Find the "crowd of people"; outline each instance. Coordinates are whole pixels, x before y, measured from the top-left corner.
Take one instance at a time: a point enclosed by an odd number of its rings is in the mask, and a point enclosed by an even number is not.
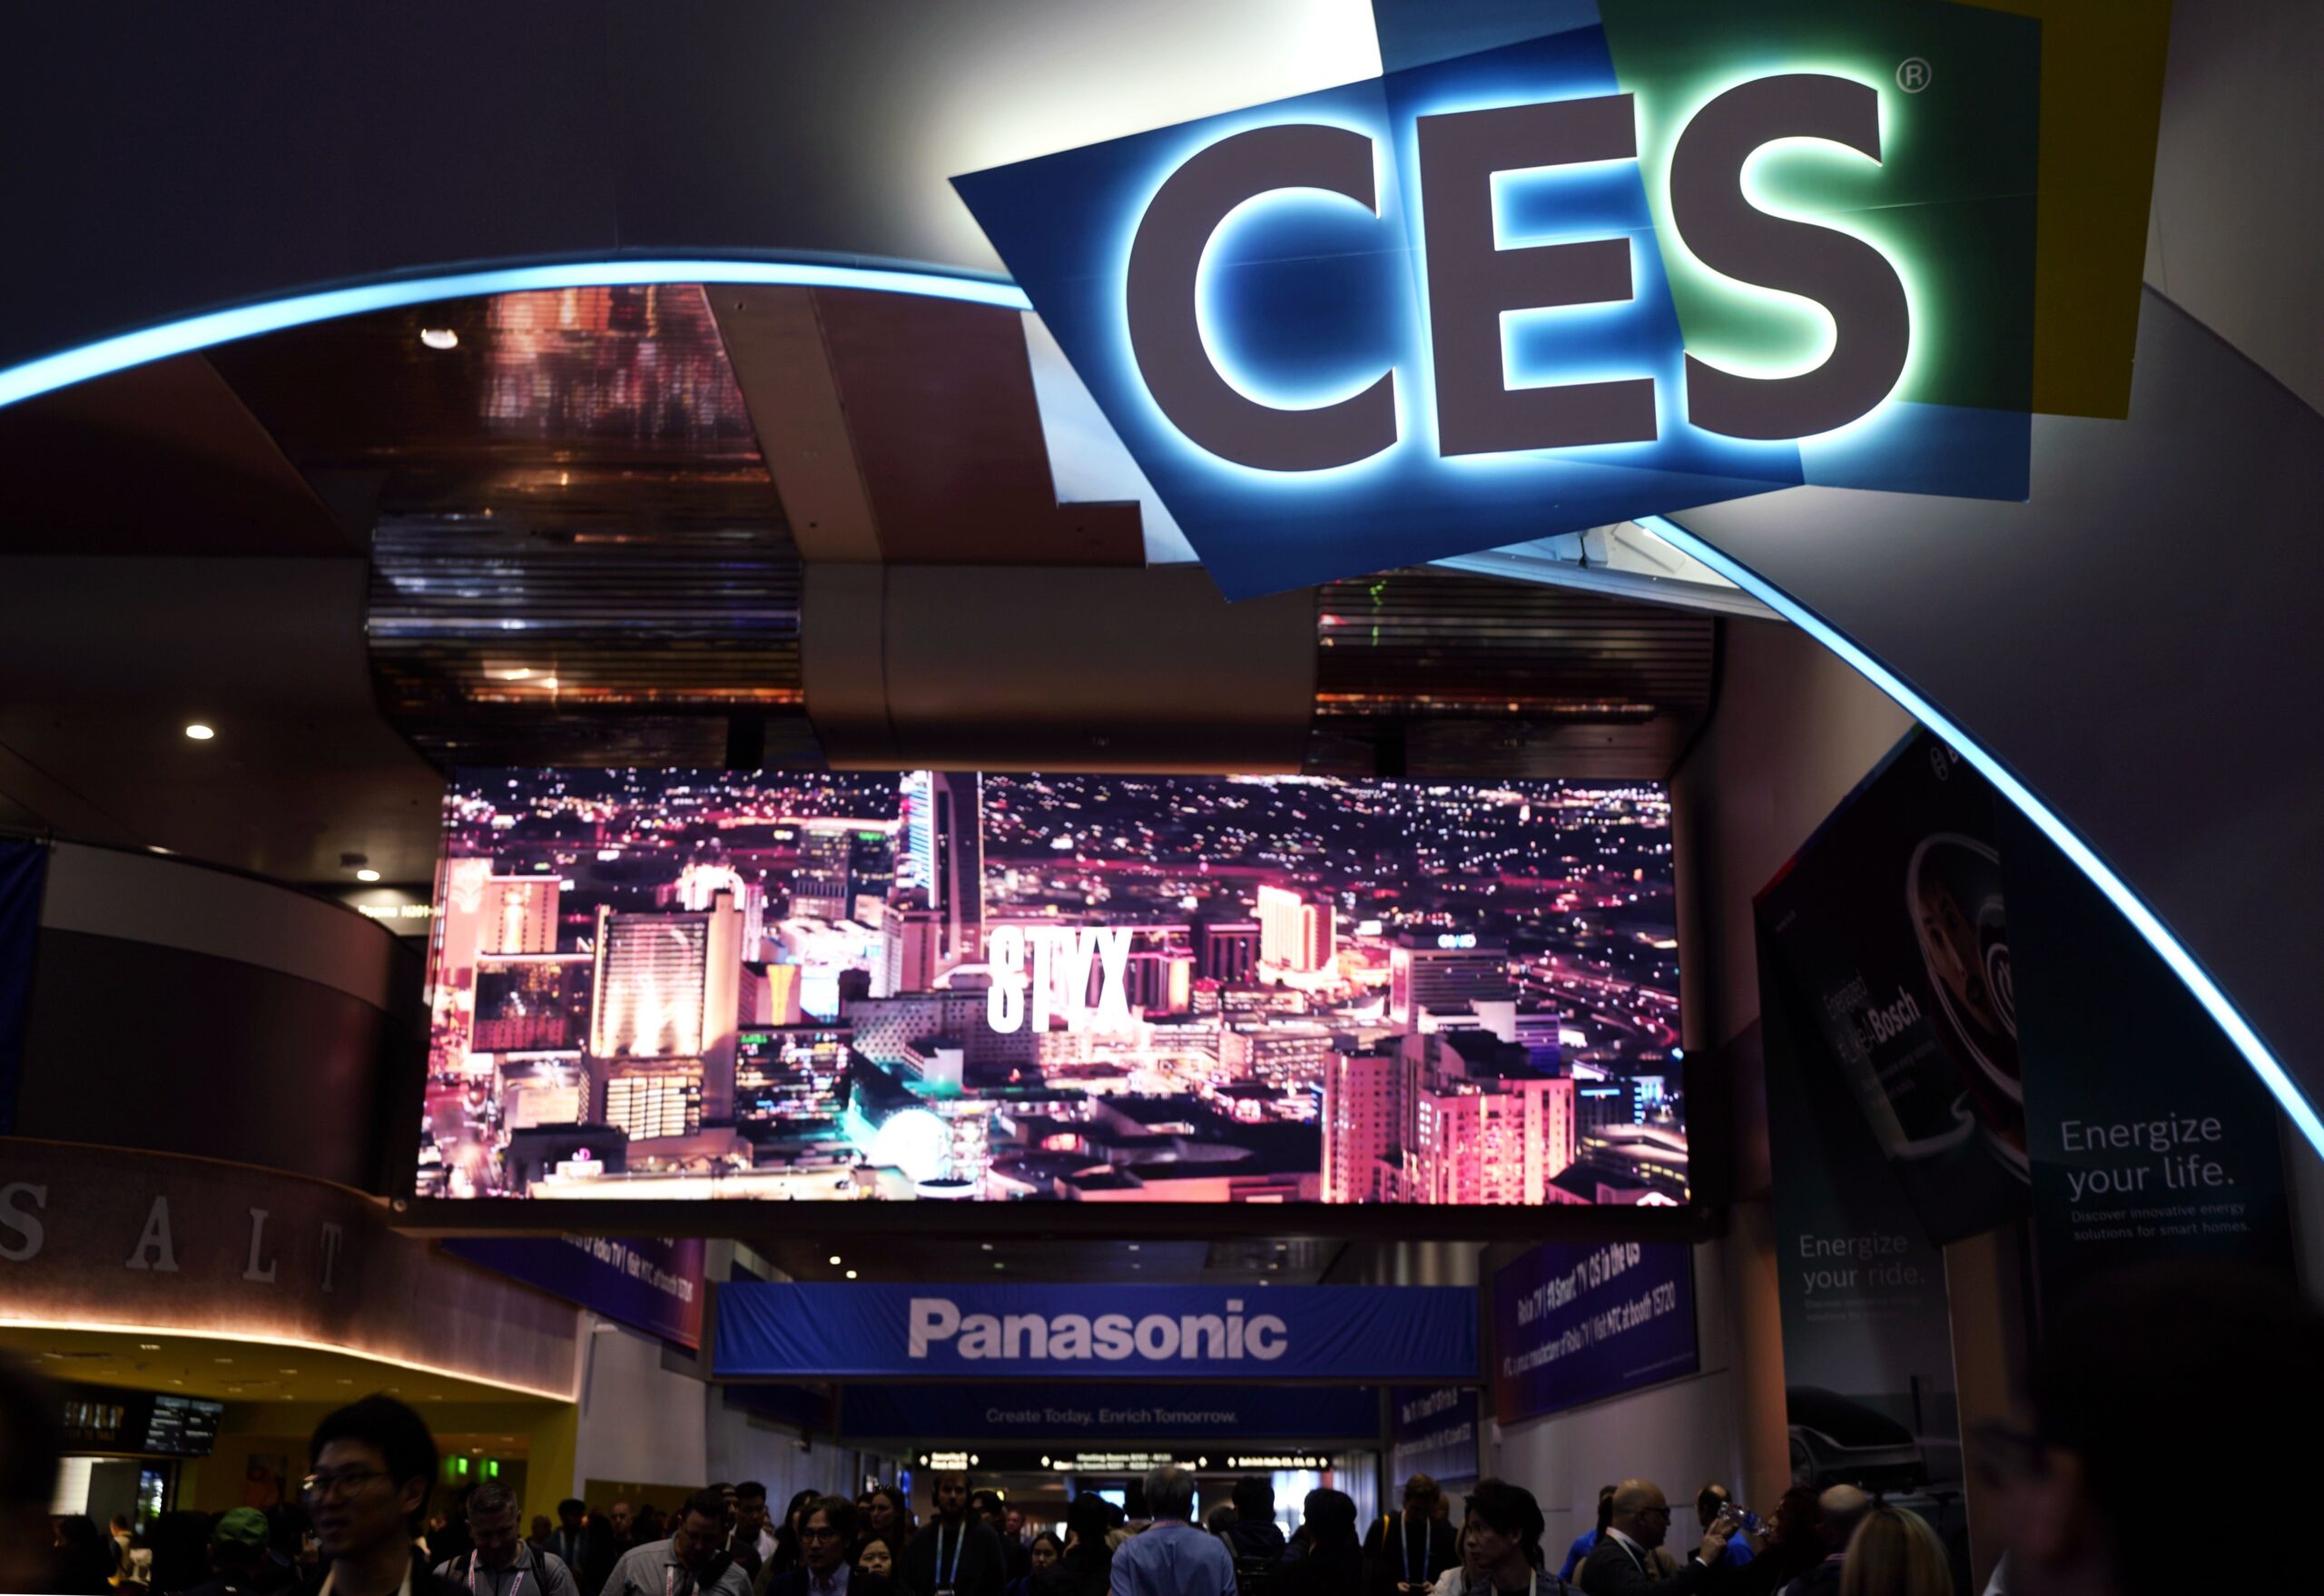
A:
[[[522,1503],[490,1481],[431,1513],[439,1458],[424,1420],[392,1396],[372,1395],[333,1413],[314,1431],[299,1503],[278,1510],[167,1515],[146,1533],[49,1512],[63,1436],[56,1394],[22,1370],[0,1361],[0,1591],[89,1595],[140,1588],[153,1596],[1955,1596],[1955,1569],[1925,1520],[1850,1485],[1787,1491],[1764,1519],[1742,1510],[1723,1484],[1704,1484],[1690,1502],[1695,1523],[1671,1546],[1674,1510],[1659,1484],[1635,1478],[1603,1487],[1594,1526],[1552,1559],[1541,1505],[1522,1485],[1491,1478],[1469,1486],[1455,1525],[1444,1493],[1424,1475],[1404,1482],[1396,1508],[1367,1526],[1346,1493],[1313,1490],[1286,1536],[1267,1479],[1249,1477],[1199,1522],[1194,1475],[1166,1466],[1144,1478],[1139,1521],[1095,1492],[1073,1498],[1059,1529],[1036,1523],[961,1474],[939,1474],[927,1522],[892,1486],[852,1495],[800,1493],[774,1517],[762,1484],[705,1485],[663,1514],[645,1502],[567,1500],[519,1532]],[[2150,1556],[2148,1502],[2170,1502],[2211,1526],[2239,1522],[2235,1460],[2257,1462],[2324,1422],[2324,1317],[2289,1291],[2188,1269],[2151,1275],[2090,1296],[2055,1324],[2036,1371],[2032,1428],[1981,1433],[1979,1472],[2004,1506],[2007,1551],[1994,1585],[2008,1596],[2160,1596],[2181,1582],[2170,1562]]]

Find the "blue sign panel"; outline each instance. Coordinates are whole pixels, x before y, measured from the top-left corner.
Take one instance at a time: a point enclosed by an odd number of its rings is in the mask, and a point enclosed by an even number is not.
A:
[[[1682,1244],[1618,1243],[1602,1245],[1549,1244],[1534,1249],[1495,1276],[1493,1285],[1494,1412],[1502,1424],[1561,1410],[1693,1372],[1699,1367],[1699,1347],[1693,1300],[1691,1248]]]
[[[445,1251],[574,1302],[608,1317],[693,1349],[699,1347],[704,1321],[704,1243],[699,1238],[665,1239],[566,1236],[560,1238],[478,1238],[445,1241]]]
[[[903,1388],[875,1384],[847,1388],[842,1399],[841,1427],[843,1438],[897,1438],[928,1442],[1021,1441],[1121,1443],[1142,1441],[1236,1441],[1248,1442],[1376,1441],[1379,1431],[1378,1391],[1372,1387],[1291,1388],[1269,1385],[1199,1389],[1165,1384],[1080,1386],[1063,1391],[1048,1383],[1019,1387],[980,1384]]]
[[[1391,1479],[1397,1486],[1415,1474],[1427,1474],[1441,1484],[1474,1481],[1479,1472],[1480,1393],[1473,1387],[1440,1386],[1436,1387],[1398,1387],[1391,1389]]]
[[[1473,1294],[1457,1288],[1237,1287],[799,1284],[742,1282],[719,1292],[715,1361],[717,1377],[975,1376],[980,1378],[1122,1379],[1125,1375],[1238,1381],[1472,1378],[1478,1357]]]

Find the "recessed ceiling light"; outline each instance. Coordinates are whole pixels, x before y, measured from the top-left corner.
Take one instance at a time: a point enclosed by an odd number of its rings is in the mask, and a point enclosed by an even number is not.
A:
[[[213,1357],[213,1363],[220,1364],[231,1364],[234,1361],[231,1357],[224,1356]]]
[[[990,1252],[993,1250],[993,1245],[990,1242],[984,1242],[980,1244],[982,1251]]]
[[[189,739],[206,742],[215,737],[214,729],[204,723],[189,723],[184,728],[184,734]]]
[[[845,1271],[845,1278],[851,1280],[858,1279],[858,1271],[851,1268]]]
[[[1141,1244],[1135,1242],[1127,1243],[1128,1250],[1134,1252],[1141,1251]]]
[[[139,1344],[139,1350],[151,1352],[161,1350],[160,1344]]]
[[[174,1379],[170,1383],[174,1385],[181,1386],[185,1385],[185,1381],[182,1379]]]
[[[356,872],[358,881],[365,882],[376,882],[381,880],[381,872],[376,869],[366,867]]]
[[[428,348],[438,350],[448,350],[458,347],[459,340],[457,330],[448,328],[426,328],[421,330],[419,335],[420,341]]]
[[[278,1371],[281,1374],[289,1375],[295,1375],[300,1372],[294,1368],[282,1368]]]
[[[829,1256],[827,1261],[830,1266],[839,1266],[842,1262],[842,1256],[835,1254]]]

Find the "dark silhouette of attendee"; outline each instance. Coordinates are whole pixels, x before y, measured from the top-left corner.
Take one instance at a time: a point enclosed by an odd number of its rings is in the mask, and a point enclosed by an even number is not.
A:
[[[1782,1589],[1791,1596],[1833,1596],[1837,1592],[1847,1543],[1874,1504],[1874,1500],[1860,1488],[1846,1484],[1828,1487],[1818,1497],[1815,1533],[1823,1555]]]
[[[807,1506],[818,1498],[820,1493],[812,1490],[803,1490],[794,1493],[786,1508],[783,1523],[775,1529],[776,1548],[771,1566],[779,1573],[799,1565],[801,1559],[799,1531],[800,1521]]]
[[[1068,1504],[1067,1518],[1067,1545],[1059,1566],[1071,1596],[1108,1596],[1113,1550],[1108,1536],[1124,1521],[1121,1510],[1101,1496],[1084,1491]]]
[[[917,1596],[929,1596],[949,1588],[959,1596],[1002,1596],[1007,1581],[1007,1568],[999,1535],[970,1509],[970,1485],[966,1474],[940,1473],[935,1479],[937,1514],[912,1540],[903,1558],[903,1583]]]
[[[118,1575],[121,1553],[117,1543],[86,1515],[65,1515],[55,1519],[53,1532],[53,1571],[51,1581],[25,1589],[56,1592],[60,1596],[108,1596]]]
[[[1236,1516],[1225,1537],[1239,1568],[1247,1563],[1272,1564],[1282,1561],[1286,1549],[1285,1536],[1275,1518],[1275,1499],[1272,1483],[1263,1475],[1246,1475],[1237,1480],[1231,1490]]]
[[[866,1500],[859,1505],[860,1543],[876,1538],[885,1542],[892,1558],[900,1560],[910,1544],[914,1530],[909,1502],[896,1486],[878,1485],[866,1493]]]
[[[1561,1581],[1577,1582],[1581,1565],[1590,1552],[1606,1534],[1610,1523],[1613,1499],[1617,1489],[1612,1483],[1600,1487],[1598,1502],[1597,1520],[1593,1529],[1576,1538],[1570,1547],[1565,1562],[1559,1571]]]
[[[1807,1487],[1796,1486],[1785,1492],[1768,1519],[1764,1543],[1729,1587],[1730,1596],[1771,1596],[1817,1566],[1827,1552],[1821,1531],[1821,1509],[1818,1494]]]
[[[318,1543],[319,1565],[303,1588],[311,1596],[328,1585],[334,1596],[452,1596],[461,1589],[438,1578],[417,1546],[438,1464],[437,1449],[426,1424],[416,1412],[390,1396],[375,1394],[327,1415],[310,1438],[310,1470],[302,1490]]]
[[[1659,1578],[1650,1571],[1649,1554],[1662,1544],[1671,1522],[1671,1512],[1661,1488],[1645,1480],[1629,1480],[1618,1486],[1612,1502],[1608,1532],[1584,1561],[1579,1583],[1589,1596],[1683,1596],[1707,1588],[1726,1555],[1727,1541],[1736,1521],[1721,1515],[1705,1532],[1694,1554],[1670,1576]]]
[[[185,1589],[185,1596],[261,1596],[260,1573],[265,1563],[270,1530],[264,1514],[258,1510],[244,1506],[226,1512],[211,1530],[207,1540],[206,1559],[210,1577]],[[160,1586],[167,1591],[181,1589],[172,1583]]]
[[[1371,1527],[1364,1544],[1369,1589],[1377,1596],[1397,1596],[1401,1592],[1424,1591],[1460,1560],[1458,1534],[1437,1513],[1444,1494],[1433,1477],[1416,1473],[1403,1483],[1401,1513],[1385,1514]]]
[[[1358,1536],[1357,1510],[1354,1500],[1340,1491],[1325,1488],[1309,1492],[1304,1500],[1302,1529],[1309,1542],[1304,1555],[1285,1567],[1274,1584],[1277,1596],[1346,1596],[1362,1589],[1366,1561]]]
[[[1069,1588],[1060,1568],[1065,1545],[1054,1532],[1042,1531],[1033,1536],[1026,1546],[1029,1561],[1029,1571],[1009,1584],[1007,1596],[1050,1596],[1051,1591],[1062,1596]]]
[[[2056,1313],[2034,1369],[2032,1428],[1980,1433],[1980,1470],[2002,1493],[2008,1596],[2151,1596],[2212,1585],[2294,1589],[2306,1581],[2283,1558],[2252,1554],[2261,1539],[2254,1513],[2268,1496],[2264,1460],[2324,1432],[2324,1316],[2286,1280],[2248,1267],[2188,1263],[2142,1267],[2098,1280]],[[2158,1536],[2175,1524],[2204,1526],[2202,1565],[2159,1551]]]
[[[1007,1527],[1009,1513],[1003,1497],[989,1488],[971,1492],[970,1505],[972,1512],[992,1531],[1000,1546],[1007,1581],[1012,1586],[1023,1579],[1029,1571],[1029,1554],[1023,1542],[1011,1535]]]
[[[850,1565],[847,1553],[856,1542],[858,1525],[854,1504],[844,1497],[828,1496],[812,1500],[802,1516],[800,1529],[803,1560],[800,1566],[773,1576],[766,1587],[767,1596],[891,1596],[894,1588],[889,1580]]]
[[[58,1541],[49,1517],[63,1443],[62,1403],[54,1387],[10,1357],[0,1355],[0,1592],[63,1591],[51,1562]]]

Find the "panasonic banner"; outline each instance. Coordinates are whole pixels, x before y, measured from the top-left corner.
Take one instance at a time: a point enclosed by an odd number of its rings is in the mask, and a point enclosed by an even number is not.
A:
[[[1475,1297],[1462,1288],[1250,1287],[784,1284],[745,1282],[724,1286],[716,1296],[716,1377],[891,1378],[922,1376],[1063,1379],[1187,1378],[1263,1381],[1474,1378],[1479,1369]]]

